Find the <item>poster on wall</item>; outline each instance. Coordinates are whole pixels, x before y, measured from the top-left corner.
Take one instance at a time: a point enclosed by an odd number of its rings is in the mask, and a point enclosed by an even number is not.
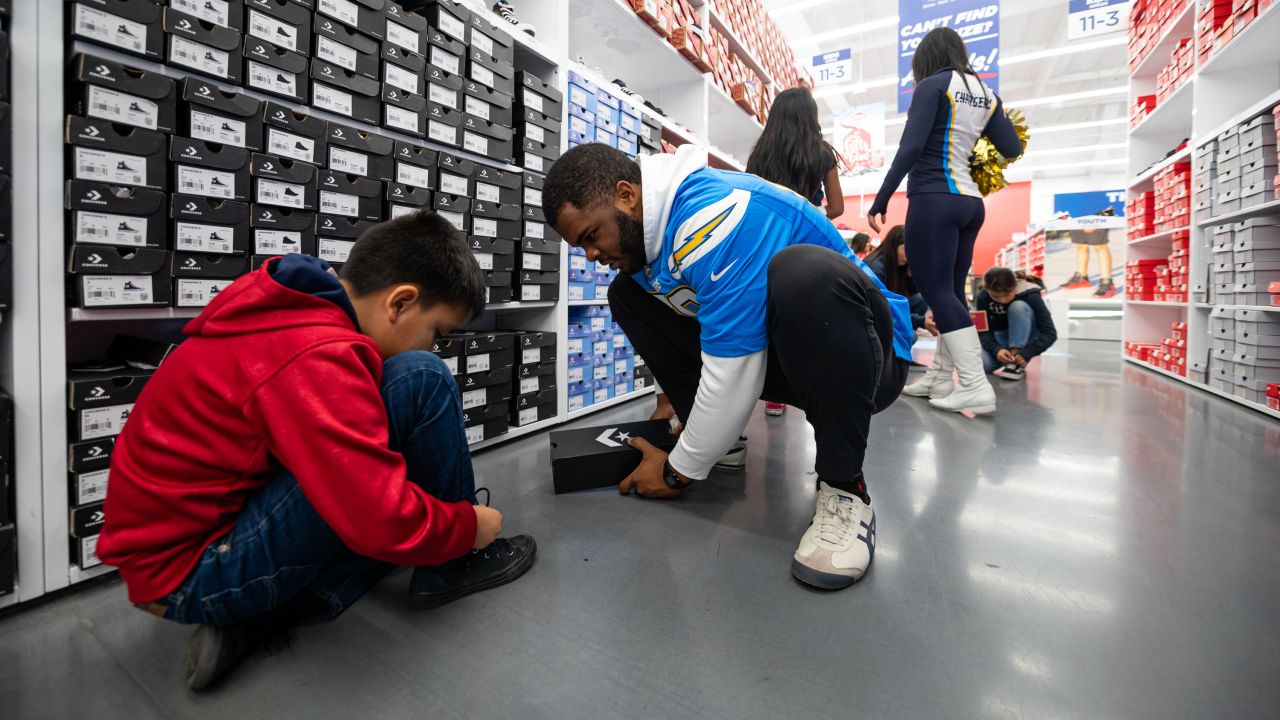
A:
[[[989,0],[899,0],[898,73],[899,77],[898,112],[906,112],[910,105],[914,86],[911,64],[916,49],[925,35],[935,27],[949,27],[957,31],[964,40],[969,51],[971,67],[992,90],[998,92],[1000,4]]]
[[[859,106],[845,108],[835,114],[834,123],[835,149],[845,161],[847,171],[855,176],[877,171],[885,166],[884,148],[885,144],[885,102],[878,102]]]
[[[1047,296],[1077,299],[1110,299],[1123,295],[1125,289],[1123,285],[1126,247],[1124,232],[1125,220],[1115,216],[1088,215],[1055,220],[1045,224],[1042,277],[1047,287]]]
[[[1119,217],[1124,217],[1125,192],[1123,189],[1113,190],[1054,194],[1054,202],[1053,207],[1055,216],[1066,214],[1070,217],[1080,217],[1092,215],[1113,215]]]
[[[1129,24],[1130,0],[1068,0],[1068,41],[1099,36],[1126,30]]]

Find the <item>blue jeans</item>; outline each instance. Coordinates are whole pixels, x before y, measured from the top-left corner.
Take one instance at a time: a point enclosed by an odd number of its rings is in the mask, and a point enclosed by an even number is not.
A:
[[[1035,320],[1035,313],[1029,304],[1020,300],[1015,300],[1007,307],[1008,331],[993,331],[998,346],[1002,348],[1024,348],[1033,340],[1038,337]],[[983,360],[986,372],[990,373],[1003,366],[991,354],[983,350]]]
[[[338,616],[393,569],[393,565],[359,555],[347,548],[306,499],[293,475],[284,470],[248,499],[230,533],[210,543],[186,580],[164,600],[166,618],[182,623],[202,623],[224,627],[283,607],[282,614],[294,618]],[[389,446],[406,457],[408,479],[443,501],[475,500],[474,476],[465,435],[458,386],[443,361],[429,352],[409,351],[384,361],[381,392],[389,418]]]

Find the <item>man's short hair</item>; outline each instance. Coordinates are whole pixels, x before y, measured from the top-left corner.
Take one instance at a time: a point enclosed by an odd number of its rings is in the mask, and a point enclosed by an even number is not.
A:
[[[447,220],[434,212],[418,211],[374,226],[361,235],[354,244],[338,275],[349,283],[356,296],[367,296],[394,285],[413,284],[421,288],[424,305],[449,304],[466,308],[473,319],[484,311],[486,294],[484,274],[463,238]]]
[[[574,147],[564,154],[554,164],[546,179],[543,193],[544,209],[548,223],[554,227],[558,226],[558,215],[567,202],[582,211],[611,200],[618,182],[624,180],[640,185],[641,181],[641,172],[639,164],[620,151],[605,144],[592,143]]]

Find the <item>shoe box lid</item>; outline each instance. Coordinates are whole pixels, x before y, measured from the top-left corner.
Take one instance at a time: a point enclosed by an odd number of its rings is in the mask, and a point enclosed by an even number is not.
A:
[[[115,436],[68,444],[68,470],[73,473],[91,472],[108,468],[114,448]]]
[[[74,79],[85,86],[81,105],[72,109],[73,113],[124,123],[162,132],[175,131],[177,102],[177,84],[173,79],[141,69],[88,54],[83,52],[74,58],[72,71]]]
[[[609,426],[553,431],[549,434],[554,493],[559,494],[576,491],[616,486],[639,465],[642,454],[625,443],[630,438],[644,438],[660,449],[669,450],[675,446],[676,438],[672,435],[667,420],[639,422],[614,424]]]
[[[122,365],[84,367],[70,370],[67,377],[69,410],[76,410],[132,403],[136,401],[142,389],[152,375],[152,371],[133,368]]]
[[[388,183],[386,193],[386,198],[389,203],[408,206],[418,209],[432,207],[432,190],[414,184],[400,183]]]
[[[67,184],[65,205],[68,210],[86,210],[137,216],[149,216],[164,208],[166,197],[163,191],[135,187],[119,186],[95,181],[69,180]]]
[[[316,6],[317,17],[328,16],[353,29],[378,40],[385,39],[386,27],[385,23],[387,0],[320,0]]]
[[[409,52],[421,55],[424,49],[425,39],[428,32],[428,22],[426,17],[404,9],[397,2],[388,2],[386,8],[386,21],[384,36],[387,42],[394,44]]]

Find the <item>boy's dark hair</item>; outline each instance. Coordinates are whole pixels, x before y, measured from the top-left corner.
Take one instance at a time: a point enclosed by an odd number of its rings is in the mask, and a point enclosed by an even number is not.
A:
[[[591,143],[572,148],[555,162],[545,181],[543,194],[544,208],[547,222],[554,227],[558,227],[558,217],[565,204],[571,204],[581,211],[612,200],[617,182],[624,180],[639,185],[641,181],[641,172],[639,164],[620,151],[605,144]]]
[[[463,238],[448,221],[434,212],[420,211],[376,225],[363,233],[353,246],[339,273],[341,278],[349,283],[357,296],[366,296],[393,285],[405,283],[418,285],[422,290],[424,305],[449,304],[467,308],[472,319],[484,312],[486,293],[484,274]]]
[[[984,275],[983,282],[984,287],[989,291],[1002,292],[1008,292],[1014,290],[1017,286],[1019,278],[1012,269],[1005,267],[992,267],[987,270]]]

